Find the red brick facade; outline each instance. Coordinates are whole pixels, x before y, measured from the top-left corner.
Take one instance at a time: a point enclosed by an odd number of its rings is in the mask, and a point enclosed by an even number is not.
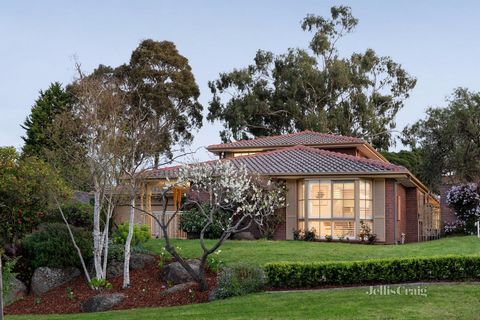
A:
[[[419,230],[418,231],[419,226],[418,221],[418,190],[415,188],[406,188],[406,203],[407,221],[405,233],[406,233],[406,242],[419,242],[418,236]]]

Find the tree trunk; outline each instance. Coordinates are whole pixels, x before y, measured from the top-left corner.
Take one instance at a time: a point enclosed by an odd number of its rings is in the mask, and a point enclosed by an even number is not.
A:
[[[103,272],[102,265],[102,252],[103,248],[101,244],[101,239],[102,237],[100,231],[100,214],[101,210],[100,205],[100,192],[95,190],[94,195],[94,203],[93,226],[93,235],[94,253],[93,257],[94,261],[94,266],[97,279],[105,279],[105,276]]]
[[[130,286],[129,267],[130,256],[131,242],[133,235],[134,218],[135,210],[135,192],[132,192],[130,198],[130,206],[129,225],[128,234],[125,245],[124,267],[123,288],[127,288]]]
[[[2,254],[0,251],[0,320],[2,320],[4,319],[3,314],[4,303],[3,298],[3,275],[2,258]]]
[[[198,273],[198,280],[199,290],[202,292],[204,292],[208,290],[208,284],[206,280],[205,272],[205,268],[208,255],[204,255],[201,260]]]

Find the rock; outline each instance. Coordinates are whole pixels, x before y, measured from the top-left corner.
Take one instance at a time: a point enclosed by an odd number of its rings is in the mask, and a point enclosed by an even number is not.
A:
[[[174,262],[169,264],[164,267],[162,273],[162,277],[165,282],[174,284],[174,285],[193,281],[194,280],[190,275],[179,262]],[[198,272],[200,265],[200,261],[196,259],[191,259],[186,261],[194,271]]]
[[[130,269],[142,269],[146,266],[155,263],[156,259],[155,256],[149,254],[139,253],[135,253],[131,255],[130,260]]]
[[[175,285],[162,292],[162,295],[167,295],[171,294],[187,289],[196,285],[196,282],[190,281],[192,282],[188,282],[180,284]]]
[[[79,269],[72,267],[62,268],[58,268],[40,267],[35,270],[31,282],[31,292],[35,295],[39,295],[64,284],[72,280],[81,275],[81,271]]]
[[[83,302],[81,304],[80,308],[82,312],[98,312],[110,310],[124,300],[125,295],[120,293],[113,294],[101,294],[94,296]]]
[[[236,240],[256,240],[254,236],[251,232],[247,231],[243,231],[245,232],[240,232],[233,235],[233,239]]]
[[[6,304],[9,304],[14,302],[26,296],[28,292],[28,290],[25,284],[21,281],[14,277],[13,276],[10,280],[10,291],[8,295],[5,300]]]

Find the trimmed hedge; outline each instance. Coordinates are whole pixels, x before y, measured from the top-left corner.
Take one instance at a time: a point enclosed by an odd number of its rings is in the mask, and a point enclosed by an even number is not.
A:
[[[300,288],[317,287],[325,285],[343,285],[360,284],[406,282],[412,281],[480,279],[480,256],[447,256],[445,257],[419,258],[370,260],[355,262],[315,263],[270,263],[265,266],[268,282],[271,287],[282,288]]]

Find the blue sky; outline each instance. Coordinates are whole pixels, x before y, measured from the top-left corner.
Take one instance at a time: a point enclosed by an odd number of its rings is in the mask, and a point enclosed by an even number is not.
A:
[[[427,106],[445,105],[444,100],[455,87],[463,86],[479,92],[480,50],[480,2],[476,1],[310,1],[251,0],[233,1],[19,1],[3,1],[0,8],[0,145],[12,145],[20,149],[24,132],[21,126],[40,90],[47,88],[51,82],[59,81],[65,84],[73,79],[74,55],[88,72],[99,64],[116,66],[129,60],[130,54],[142,39],[148,38],[173,41],[181,53],[188,58],[201,90],[201,101],[206,108],[210,97],[207,82],[216,78],[219,73],[250,64],[257,48],[280,53],[291,47],[305,47],[311,36],[300,29],[300,21],[308,13],[328,15],[330,6],[343,4],[351,6],[354,14],[360,21],[356,31],[342,40],[341,51],[346,54],[372,48],[379,54],[390,56],[418,79],[418,83],[397,119],[397,128],[401,129],[406,125],[422,117]],[[206,123],[196,135],[192,148],[219,142],[219,124]],[[197,158],[207,159],[206,151],[201,151]]]

